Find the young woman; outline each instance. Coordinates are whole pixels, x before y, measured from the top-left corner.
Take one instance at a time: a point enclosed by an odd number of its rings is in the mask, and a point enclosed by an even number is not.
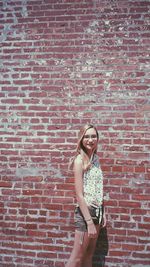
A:
[[[75,228],[76,226],[75,235],[74,246],[70,257],[65,267],[92,267],[92,259],[96,244],[100,228],[106,226],[106,220],[104,212],[103,199],[103,179],[102,172],[100,167],[99,160],[97,153],[97,149],[99,137],[97,129],[92,125],[86,125],[80,130],[79,137],[77,147],[77,152],[73,161],[74,174],[75,180],[75,187],[77,202],[77,206],[75,210]]]

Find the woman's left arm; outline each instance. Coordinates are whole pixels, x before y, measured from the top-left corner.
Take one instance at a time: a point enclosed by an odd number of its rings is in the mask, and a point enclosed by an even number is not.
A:
[[[104,212],[103,214],[102,227],[106,227],[106,223],[107,223],[105,211]]]
[[[103,207],[103,214],[102,223],[102,227],[106,227],[106,223],[107,223],[105,210],[104,199],[103,200],[103,205],[102,203]]]

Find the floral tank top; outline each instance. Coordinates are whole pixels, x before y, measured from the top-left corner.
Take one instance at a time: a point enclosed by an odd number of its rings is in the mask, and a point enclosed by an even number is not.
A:
[[[102,171],[100,167],[99,159],[98,155],[94,154],[92,159],[90,168],[84,172],[83,179],[83,190],[84,198],[88,206],[89,205],[93,205],[91,204],[98,206],[102,205],[103,201],[103,176]]]

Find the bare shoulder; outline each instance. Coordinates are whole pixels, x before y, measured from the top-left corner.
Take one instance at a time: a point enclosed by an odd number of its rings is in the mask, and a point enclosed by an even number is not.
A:
[[[81,167],[83,164],[82,157],[79,153],[79,156],[78,154],[74,161],[74,167]]]

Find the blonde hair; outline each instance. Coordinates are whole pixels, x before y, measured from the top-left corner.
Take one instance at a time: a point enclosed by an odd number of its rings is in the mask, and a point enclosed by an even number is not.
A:
[[[92,128],[96,131],[97,139],[98,141],[99,139],[99,135],[97,130],[96,127],[91,124],[87,124],[81,128],[78,135],[78,139],[75,155],[72,160],[70,164],[70,168],[71,166],[72,168],[74,161],[79,154],[82,156],[83,162],[84,170],[87,170],[90,165],[90,161],[88,164],[85,164],[85,159],[87,155],[86,151],[83,145],[82,141],[85,134],[88,129]],[[94,155],[97,151],[97,146],[96,148],[93,152]]]

